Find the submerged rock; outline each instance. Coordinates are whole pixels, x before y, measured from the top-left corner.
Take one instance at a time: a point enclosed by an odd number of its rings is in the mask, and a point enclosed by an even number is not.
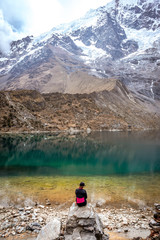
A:
[[[107,235],[105,235],[103,229],[103,225],[100,218],[99,217],[95,212],[91,204],[87,204],[87,206],[82,207],[78,207],[74,202],[73,205],[71,207],[68,215],[68,219],[66,225],[66,230],[65,239],[68,240],[94,240],[98,239],[99,240],[103,240],[101,239],[107,240],[109,239]]]

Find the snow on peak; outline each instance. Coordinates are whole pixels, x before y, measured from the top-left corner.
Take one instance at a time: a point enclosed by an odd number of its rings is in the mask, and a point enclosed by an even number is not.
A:
[[[123,8],[126,6],[131,6],[147,4],[152,3],[158,3],[159,0],[118,0],[113,0],[109,2],[104,6],[100,7],[96,9],[90,9],[84,16],[69,23],[58,25],[60,26],[55,27],[50,31],[53,32],[64,34],[75,31],[81,28],[85,28],[91,26],[96,26],[97,22],[97,21],[102,14],[106,11],[110,12],[114,9],[119,8]]]
[[[146,1],[142,0],[118,0],[116,1],[114,0],[110,3],[113,4],[114,2],[115,6],[117,4],[123,6],[121,5],[125,6],[130,5],[128,6],[133,6],[137,5],[146,4],[152,3],[160,0],[144,0]],[[106,6],[109,5],[108,3]]]
[[[69,23],[58,25],[60,26],[54,27],[51,31],[53,32],[65,34],[71,32],[75,31],[80,28],[85,28],[92,25],[93,26],[95,26],[97,23],[98,18],[101,13],[96,9],[92,9],[90,10],[86,13],[84,17],[80,18]]]

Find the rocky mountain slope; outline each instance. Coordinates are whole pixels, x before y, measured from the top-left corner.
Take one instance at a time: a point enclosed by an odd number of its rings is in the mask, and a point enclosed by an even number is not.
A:
[[[160,128],[160,123],[159,119],[160,115],[160,106],[159,102],[146,102],[142,101],[128,91],[124,84],[119,81],[114,81],[108,90],[86,94],[69,94],[55,93],[41,94],[34,90],[0,91],[0,131],[6,132],[9,131],[28,131],[26,132],[35,131],[69,131],[74,132],[78,130],[88,131],[93,130],[131,130]]]
[[[130,90],[136,92],[141,98],[160,99],[160,35],[160,5],[158,0],[126,0],[114,0],[105,6],[95,10],[91,10],[82,18],[71,23],[62,25],[36,38],[32,37],[27,37],[18,41],[12,42],[10,54],[6,56],[4,53],[0,53],[0,90],[6,89],[10,90],[19,89],[34,89],[44,93],[52,92],[71,93],[90,93],[94,91],[98,91],[107,90],[108,82],[113,79],[118,79],[124,83]]]

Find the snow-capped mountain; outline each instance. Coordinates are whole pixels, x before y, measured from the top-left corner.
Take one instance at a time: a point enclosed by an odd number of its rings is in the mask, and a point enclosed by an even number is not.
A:
[[[42,92],[52,92],[56,91],[74,93],[78,92],[81,93],[101,90],[105,89],[105,83],[108,82],[108,78],[116,78],[124,82],[129,89],[141,95],[154,99],[160,99],[160,17],[160,5],[159,0],[114,0],[105,6],[90,11],[83,17],[70,23],[61,25],[42,35],[36,38],[32,37],[27,37],[21,40],[12,42],[10,54],[6,56],[0,52],[0,89],[16,89],[21,88],[36,89]]]

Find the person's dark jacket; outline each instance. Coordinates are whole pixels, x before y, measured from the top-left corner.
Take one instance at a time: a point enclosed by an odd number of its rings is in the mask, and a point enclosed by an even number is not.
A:
[[[84,200],[84,203],[77,203],[77,205],[80,206],[85,206],[87,203],[86,198],[87,200],[87,194],[86,190],[82,189],[83,188],[79,188],[75,190],[76,198],[76,202],[77,202],[77,198],[84,198],[85,202]]]

